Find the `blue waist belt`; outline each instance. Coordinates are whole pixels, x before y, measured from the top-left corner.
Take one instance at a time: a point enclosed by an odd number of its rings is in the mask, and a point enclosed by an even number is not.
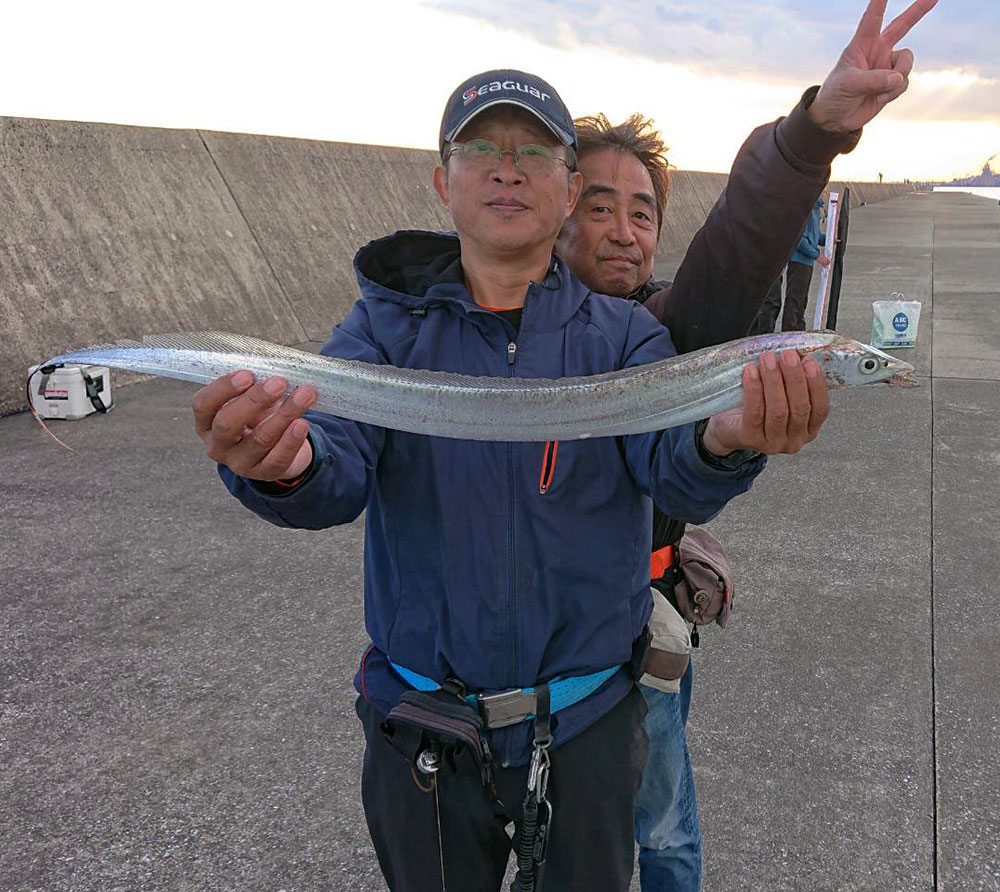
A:
[[[536,698],[534,686],[491,693],[467,694],[464,699],[482,714],[487,728],[494,729],[520,723],[534,717],[536,710]],[[551,700],[549,711],[555,713],[578,702],[587,697],[618,672],[621,666],[616,666],[584,676],[554,679],[548,683]],[[434,680],[407,669],[389,660],[390,664],[399,676],[417,690],[426,692],[438,690],[442,686]]]

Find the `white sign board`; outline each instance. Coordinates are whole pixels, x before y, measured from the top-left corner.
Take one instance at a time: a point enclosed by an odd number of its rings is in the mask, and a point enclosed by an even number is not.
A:
[[[827,217],[825,246],[821,249],[830,262],[827,266],[821,268],[814,318],[812,326],[813,330],[819,330],[825,327],[831,284],[833,265],[833,260],[836,250],[836,239],[839,211],[840,194],[836,192],[830,192]]]

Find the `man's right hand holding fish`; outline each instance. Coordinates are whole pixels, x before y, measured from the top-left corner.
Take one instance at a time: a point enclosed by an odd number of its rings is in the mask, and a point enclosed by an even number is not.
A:
[[[311,466],[313,454],[308,438],[309,424],[301,418],[317,397],[313,387],[299,387],[285,399],[286,383],[277,376],[255,383],[251,373],[245,370],[221,377],[199,391],[193,399],[195,430],[204,442],[209,458],[228,467],[237,475],[260,481],[293,479],[305,473]]]

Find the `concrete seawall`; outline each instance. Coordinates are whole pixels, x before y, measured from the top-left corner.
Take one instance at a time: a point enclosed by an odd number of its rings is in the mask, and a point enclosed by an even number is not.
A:
[[[113,339],[169,330],[224,329],[283,343],[324,340],[357,297],[351,261],[356,249],[370,239],[403,228],[450,228],[450,221],[429,184],[437,154],[430,151],[235,134],[0,117],[0,408],[0,414],[23,407],[26,368],[64,350]],[[726,184],[725,174],[678,171],[675,176],[660,248],[661,254],[683,251]],[[852,184],[852,203],[881,201],[911,189],[901,184]]]

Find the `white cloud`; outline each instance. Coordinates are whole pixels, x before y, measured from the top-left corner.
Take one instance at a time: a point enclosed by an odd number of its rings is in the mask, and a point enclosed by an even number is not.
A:
[[[977,71],[959,68],[950,68],[921,72],[915,71],[911,76],[904,110],[894,116],[921,120],[1000,121],[1000,80],[983,76]]]
[[[998,82],[994,79],[984,78],[975,72],[957,68],[920,72],[914,72],[911,77],[911,82],[921,90],[932,91],[944,90],[957,91],[962,91],[975,86],[988,85],[994,85]]]
[[[602,46],[582,45],[581,20],[594,30],[610,22],[609,6],[596,2],[580,4],[572,15],[551,0],[537,0],[537,29],[525,3],[525,27],[520,30],[442,11],[437,4],[405,0],[336,4],[314,0],[286,0],[280,9],[265,1],[173,0],[170,8],[117,0],[93,0],[87,3],[38,0],[11,6],[3,19],[9,39],[0,58],[0,82],[17,85],[0,99],[0,115],[241,131],[365,143],[434,147],[445,98],[460,81],[476,71],[507,66],[531,70],[555,84],[575,115],[602,111],[617,121],[638,110],[654,118],[664,131],[673,164],[689,169],[726,170],[750,129],[789,111],[806,85],[819,81],[834,59],[828,50],[815,49],[813,74],[763,78],[720,64],[680,64],[679,46],[709,57],[757,58],[759,69],[780,70],[771,60],[782,50],[738,29],[741,23],[782,19],[772,7],[722,0],[706,16],[692,3],[673,4],[669,14],[676,27],[649,27],[652,6],[627,0],[619,35]],[[996,118],[997,87],[986,68],[939,65],[936,69],[958,73],[915,78],[910,93],[867,129],[861,148],[844,160],[853,176],[869,178],[885,167],[913,179],[978,169],[965,156],[970,150],[979,163],[1000,148],[1000,141],[985,119]],[[658,45],[660,60],[620,48],[621,34]],[[506,5],[505,23],[515,20],[521,9]],[[977,119],[982,126],[964,128],[956,116]],[[914,126],[900,129],[888,126],[903,116]],[[801,32],[790,30],[786,41],[794,44]],[[537,37],[555,35],[547,44]]]
[[[615,4],[601,2],[579,3],[557,0],[512,0],[494,8],[466,0],[428,0],[433,6],[562,48],[607,49],[658,62],[681,63],[704,74],[737,76],[753,73],[763,80],[778,73],[795,78],[821,77],[837,58],[842,43],[831,44],[830,28],[818,27],[815,9],[804,15],[774,3],[747,3],[742,0],[716,0],[710,5],[682,0],[651,2],[647,0],[619,0]],[[835,30],[837,41],[849,39],[849,31]]]

